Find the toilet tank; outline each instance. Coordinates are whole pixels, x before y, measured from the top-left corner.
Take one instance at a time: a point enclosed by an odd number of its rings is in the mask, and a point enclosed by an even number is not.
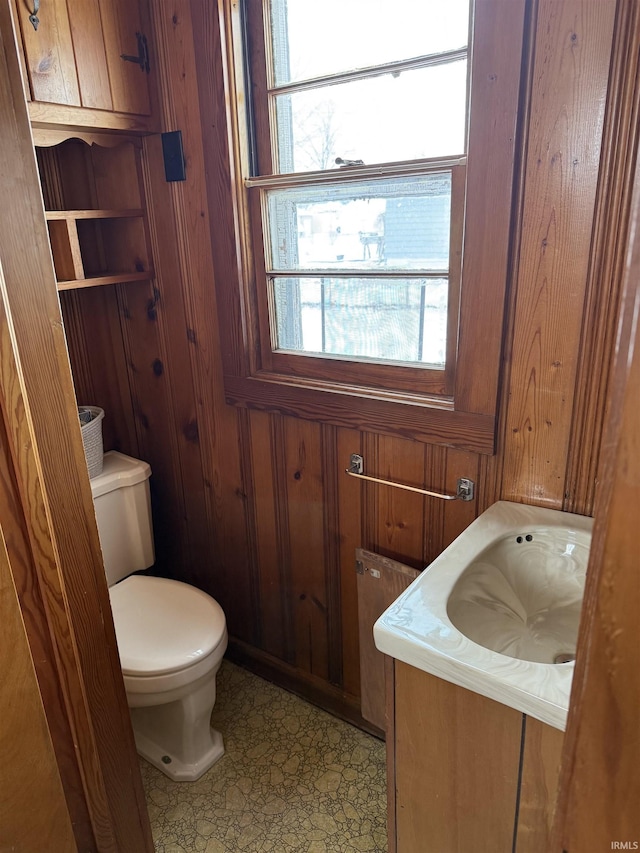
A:
[[[102,548],[107,581],[110,586],[132,573],[150,567],[155,561],[153,542],[149,480],[151,470],[149,464],[114,451],[105,453],[102,474],[90,479],[100,540]]]

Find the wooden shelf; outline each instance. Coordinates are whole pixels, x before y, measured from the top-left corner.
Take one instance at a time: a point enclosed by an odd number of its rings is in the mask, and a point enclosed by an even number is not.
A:
[[[83,210],[49,210],[45,212],[46,221],[53,221],[107,219],[132,218],[142,218],[146,212],[142,209],[120,210],[88,209]]]
[[[144,218],[146,213],[142,208],[106,209],[91,209],[49,210],[45,212],[59,290],[66,290],[148,280],[153,276],[148,255]]]
[[[112,285],[120,283],[125,283],[149,280],[153,278],[154,273],[152,269],[147,271],[127,273],[108,274],[67,281],[61,281],[56,284],[59,291],[63,291],[91,287]]]

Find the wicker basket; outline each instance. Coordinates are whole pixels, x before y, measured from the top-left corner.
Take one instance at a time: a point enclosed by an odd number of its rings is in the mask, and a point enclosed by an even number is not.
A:
[[[103,472],[103,449],[102,422],[104,418],[104,412],[101,408],[90,406],[79,406],[78,410],[81,426],[81,432],[90,480]]]

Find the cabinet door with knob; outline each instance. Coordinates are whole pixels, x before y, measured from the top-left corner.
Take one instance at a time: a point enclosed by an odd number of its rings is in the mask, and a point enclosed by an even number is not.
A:
[[[24,66],[29,89],[31,118],[35,122],[145,130],[152,112],[151,83],[153,60],[149,37],[148,8],[145,0],[13,0],[17,29],[20,33],[24,55]],[[128,117],[137,117],[134,125]]]

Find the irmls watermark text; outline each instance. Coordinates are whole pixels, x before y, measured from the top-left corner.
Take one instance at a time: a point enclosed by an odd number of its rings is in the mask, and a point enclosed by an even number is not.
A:
[[[639,850],[639,841],[611,841],[611,849],[616,850]]]

